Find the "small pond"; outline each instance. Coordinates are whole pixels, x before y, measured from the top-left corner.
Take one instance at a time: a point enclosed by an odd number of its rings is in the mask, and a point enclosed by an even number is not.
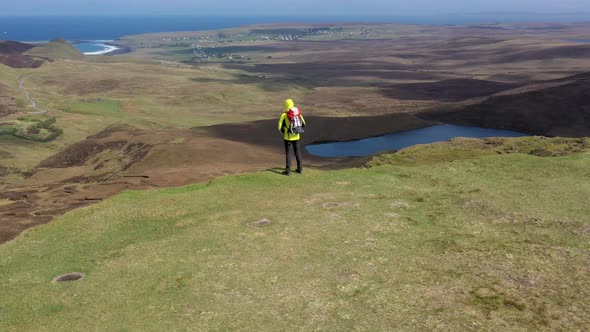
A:
[[[491,129],[476,127],[449,125],[445,124],[381,136],[346,142],[341,142],[314,144],[306,146],[306,150],[313,155],[323,157],[358,157],[369,156],[382,151],[399,150],[411,146],[419,144],[427,144],[436,142],[447,141],[453,138],[460,137],[480,138],[495,137],[520,137],[529,135],[513,131],[496,129]]]
[[[578,43],[590,43],[590,40],[584,39],[565,39],[565,41],[573,42]]]

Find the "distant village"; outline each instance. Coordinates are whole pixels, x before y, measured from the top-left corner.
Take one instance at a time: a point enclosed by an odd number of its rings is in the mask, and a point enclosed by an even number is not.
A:
[[[215,35],[203,36],[164,37],[160,40],[167,43],[169,47],[176,47],[185,48],[192,53],[192,62],[208,61],[212,59],[220,60],[239,61],[246,61],[251,60],[248,56],[237,54],[231,50],[240,48],[227,46],[227,43],[252,41],[294,41],[308,38],[319,37],[341,37],[344,32],[343,27],[317,27],[319,28],[296,29],[292,28],[278,29],[254,29],[248,33],[230,34],[223,32],[219,32]],[[146,45],[140,42],[141,47]]]

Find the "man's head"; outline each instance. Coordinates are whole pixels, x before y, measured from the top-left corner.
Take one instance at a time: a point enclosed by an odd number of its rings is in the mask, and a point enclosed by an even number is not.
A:
[[[290,109],[294,107],[294,101],[291,99],[287,99],[285,102],[285,111],[289,111]]]

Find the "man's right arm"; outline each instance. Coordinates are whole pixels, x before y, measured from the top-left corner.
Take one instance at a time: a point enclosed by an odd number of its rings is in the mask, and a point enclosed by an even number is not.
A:
[[[278,123],[278,129],[282,134],[283,132],[284,122],[286,115],[287,114],[283,113],[280,118],[279,122]]]

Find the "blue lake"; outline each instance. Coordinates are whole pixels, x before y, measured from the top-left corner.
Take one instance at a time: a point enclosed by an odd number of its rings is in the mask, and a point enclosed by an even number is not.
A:
[[[580,43],[590,43],[590,40],[582,39],[566,39],[566,41]]]
[[[447,141],[453,138],[460,137],[480,138],[495,137],[520,137],[529,135],[513,131],[496,129],[491,129],[476,127],[449,125],[437,125],[430,127],[424,128],[354,141],[316,144],[306,146],[306,150],[313,155],[323,157],[356,157],[369,156],[382,151],[389,151],[402,149],[411,146],[419,144],[427,144],[436,142]]]

